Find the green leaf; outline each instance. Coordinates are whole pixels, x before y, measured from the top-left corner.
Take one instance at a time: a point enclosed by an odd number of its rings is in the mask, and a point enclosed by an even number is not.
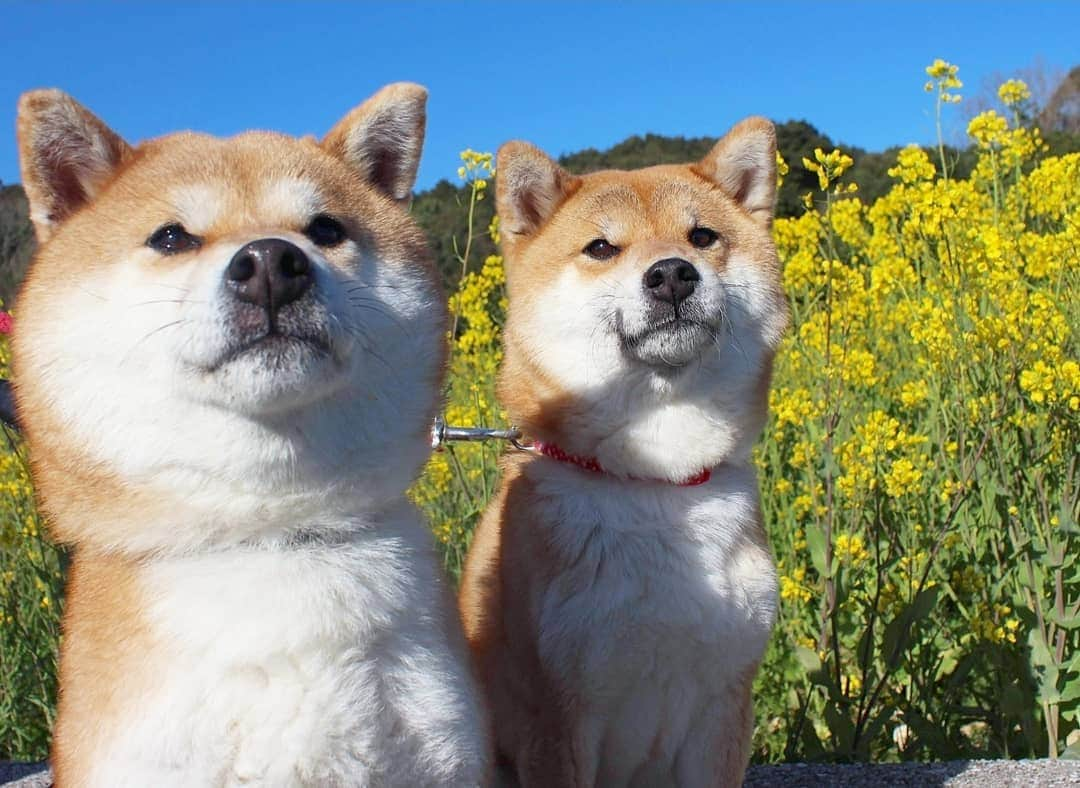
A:
[[[883,657],[887,664],[891,661],[900,662],[899,658],[906,644],[907,616],[907,607],[901,613],[886,625],[883,636],[882,649]]]
[[[811,673],[821,670],[822,664],[817,652],[804,646],[798,645],[795,648],[795,656],[799,663],[803,666],[807,673]]]
[[[825,541],[824,532],[820,525],[816,523],[811,523],[806,526],[805,532],[807,544],[813,566],[822,578],[827,578],[831,576],[825,561]]]
[[[1044,667],[1043,672],[1038,681],[1038,692],[1037,697],[1040,703],[1052,705],[1057,705],[1061,703],[1061,694],[1057,687],[1059,672],[1056,666],[1052,664]]]
[[[1067,630],[1071,630],[1080,627],[1080,614],[1076,614],[1069,616],[1059,616],[1056,610],[1052,610],[1049,616],[1057,625]]]
[[[837,696],[837,690],[827,669],[816,652],[803,646],[795,646],[795,657],[806,671],[806,676],[813,685],[822,687],[826,689],[830,697]]]
[[[1030,662],[1032,666],[1042,668],[1053,664],[1054,660],[1052,658],[1048,648],[1043,640],[1042,634],[1036,626],[1029,631],[1028,638],[1028,644],[1030,651]]]
[[[940,654],[940,661],[935,671],[934,678],[935,682],[945,680],[948,676],[950,683],[961,663],[957,655],[959,649],[949,648]]]
[[[847,575],[842,564],[836,563],[836,570],[834,574],[834,582],[836,598],[836,605],[837,609],[841,609],[847,599],[849,591],[849,584],[847,581]]]
[[[1059,703],[1068,703],[1080,697],[1080,677],[1076,677],[1065,682],[1060,694]]]
[[[920,620],[925,618],[936,605],[939,588],[934,586],[929,588],[925,588],[917,594],[911,605],[912,614],[912,618]]]
[[[844,712],[837,703],[831,702],[825,705],[824,712],[825,720],[838,745],[837,749],[842,752],[849,752],[852,748],[855,730],[854,724],[849,715]]]
[[[891,661],[890,669],[900,665],[914,627],[926,617],[937,603],[938,587],[934,586],[930,588],[925,588],[917,594],[910,604],[905,607],[896,618],[889,622],[885,629],[883,637],[883,656],[887,663]]]
[[[1080,527],[1073,516],[1071,507],[1068,504],[1065,496],[1062,495],[1058,511],[1059,529],[1062,533],[1073,535],[1080,534]]]

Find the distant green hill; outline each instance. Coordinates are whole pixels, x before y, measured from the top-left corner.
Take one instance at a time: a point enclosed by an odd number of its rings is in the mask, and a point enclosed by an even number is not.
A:
[[[686,162],[699,159],[716,143],[716,138],[684,138],[648,134],[631,137],[604,151],[591,148],[559,157],[559,162],[570,171],[578,174],[604,169],[629,169],[657,164]],[[463,186],[444,180],[415,196],[411,212],[427,234],[445,284],[452,289],[460,275],[460,265],[454,257],[454,238],[463,245],[467,227],[468,190]],[[25,197],[19,185],[0,186],[0,300],[10,305],[34,247]],[[837,146],[832,139],[804,120],[791,120],[777,125],[778,148],[791,168],[778,195],[777,215],[794,216],[802,210],[801,195],[817,189],[817,176],[801,166],[802,156],[811,157],[816,146],[828,151]],[[891,183],[886,170],[895,164],[898,147],[871,153],[855,147],[841,146],[855,161],[846,179],[859,183],[859,197],[870,203],[887,191]],[[484,231],[493,216],[493,190],[488,190],[489,197],[477,205],[474,223],[477,235],[473,243],[474,262],[496,251]],[[1053,155],[1080,149],[1080,134],[1070,131],[1051,131],[1047,136]],[[974,154],[970,149],[945,151],[958,177],[966,177],[974,163]],[[936,149],[931,157],[937,161]]]
[[[21,185],[0,185],[0,300],[5,306],[11,304],[35,247],[33,230],[29,220],[29,212],[26,198]]]

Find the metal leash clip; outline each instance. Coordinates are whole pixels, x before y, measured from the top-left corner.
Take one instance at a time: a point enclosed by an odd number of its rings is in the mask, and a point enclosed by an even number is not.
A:
[[[514,427],[503,429],[480,427],[460,427],[447,425],[444,419],[440,416],[434,420],[431,435],[431,445],[433,449],[439,449],[445,442],[454,441],[469,441],[506,440],[519,450],[531,450],[531,446],[521,443],[522,434],[521,430]]]

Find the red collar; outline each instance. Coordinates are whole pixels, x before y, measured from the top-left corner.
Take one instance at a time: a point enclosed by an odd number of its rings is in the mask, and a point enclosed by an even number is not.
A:
[[[534,441],[531,448],[538,453],[561,462],[567,463],[592,472],[611,475],[609,471],[602,467],[596,458],[579,456],[571,454],[554,444]],[[665,479],[652,478],[628,477],[635,480],[672,484],[677,486],[686,487],[698,486],[709,481],[711,477],[711,468],[703,468],[700,472],[685,481],[675,482]]]

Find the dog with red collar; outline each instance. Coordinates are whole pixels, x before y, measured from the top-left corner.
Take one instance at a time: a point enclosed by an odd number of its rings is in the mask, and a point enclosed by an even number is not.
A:
[[[511,419],[533,440],[532,451],[506,454],[500,488],[476,531],[464,572],[459,602],[465,629],[494,720],[499,753],[524,786],[739,785],[748,757],[752,724],[751,685],[777,613],[775,565],[766,541],[751,449],[765,422],[772,359],[789,320],[772,232],[776,186],[774,130],[767,120],[751,118],[739,124],[698,163],[571,176],[537,148],[522,142],[507,143],[498,154],[497,204],[503,232],[509,305],[499,393]]]

